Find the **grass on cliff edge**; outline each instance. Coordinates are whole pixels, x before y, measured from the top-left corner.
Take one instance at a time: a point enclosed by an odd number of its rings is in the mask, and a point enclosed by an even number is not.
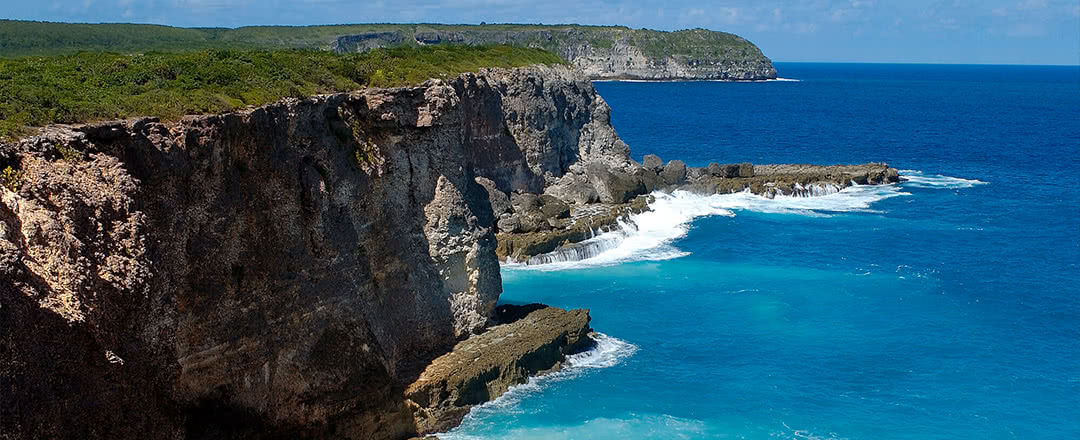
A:
[[[30,128],[55,123],[76,123],[141,116],[157,116],[167,120],[176,120],[187,114],[209,114],[271,103],[283,97],[297,97],[353,90],[363,86],[387,87],[417,84],[431,78],[448,78],[487,67],[519,67],[528,65],[565,63],[556,55],[537,49],[502,46],[437,46],[439,47],[378,49],[361,54],[340,55],[316,50],[209,50],[183,53],[154,53],[127,55],[84,52],[72,55],[0,59],[0,139],[11,139],[30,133]]]

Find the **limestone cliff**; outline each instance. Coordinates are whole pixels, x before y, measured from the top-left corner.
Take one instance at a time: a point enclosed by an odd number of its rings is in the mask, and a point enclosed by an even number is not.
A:
[[[592,79],[693,80],[760,80],[777,78],[772,62],[753,43],[733,34],[702,29],[694,29],[671,32],[613,27],[566,25],[541,26],[529,25],[452,26],[448,25],[380,25],[367,32],[339,36],[331,43],[331,49],[340,52],[364,51],[379,47],[389,47],[406,45],[467,44],[473,45],[498,44],[543,48],[560,55]]]
[[[403,391],[433,359],[487,325],[501,290],[492,204],[480,178],[503,190],[539,190],[580,160],[619,162],[628,151],[608,123],[608,108],[583,75],[565,67],[536,67],[516,70],[491,70],[409,88],[360,90],[354,93],[285,100],[262,108],[165,124],[153,119],[46,128],[40,135],[0,147],[0,169],[8,168],[0,195],[0,438],[405,438],[417,433],[414,404],[405,400]]]

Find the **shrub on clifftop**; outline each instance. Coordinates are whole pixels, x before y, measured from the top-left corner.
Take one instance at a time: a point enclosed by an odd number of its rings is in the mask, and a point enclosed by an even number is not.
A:
[[[517,67],[529,65],[563,63],[559,56],[537,49],[497,46],[473,47],[461,46],[381,49],[361,54],[340,55],[324,51],[302,50],[207,50],[183,53],[154,53],[126,55],[83,52],[73,55],[0,59],[0,138],[10,138],[27,133],[27,127],[58,123],[74,123],[139,116],[157,116],[167,120],[177,119],[186,114],[218,113],[246,107],[268,104],[284,97],[348,91],[363,86],[400,86],[419,83],[430,78],[446,78],[488,67]]]

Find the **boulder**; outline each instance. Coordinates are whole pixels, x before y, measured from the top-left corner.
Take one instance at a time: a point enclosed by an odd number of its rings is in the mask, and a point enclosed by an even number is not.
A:
[[[685,163],[680,160],[671,160],[664,168],[660,175],[665,183],[670,184],[680,184],[686,182],[687,172],[687,168]]]
[[[520,216],[520,232],[531,232],[546,231],[552,228],[543,213],[538,210],[534,210],[525,213]]]
[[[510,233],[519,232],[521,229],[521,220],[519,215],[515,214],[510,216],[499,219],[497,223],[498,228],[502,232]]]
[[[727,177],[725,171],[724,167],[721,167],[718,163],[714,162],[707,165],[707,171],[709,175],[716,177]]]
[[[656,155],[651,154],[643,156],[643,168],[654,173],[660,173],[663,169],[663,163],[660,157]]]
[[[513,193],[510,197],[510,202],[513,212],[520,214],[538,210],[540,206],[539,198],[535,194],[527,193]]]
[[[494,215],[497,219],[502,213],[510,212],[512,208],[509,197],[503,192],[497,188],[495,183],[489,179],[482,177],[476,177],[475,181],[482,186],[486,190],[488,197]]]
[[[656,173],[644,168],[639,168],[634,170],[633,177],[641,182],[644,186],[646,193],[650,193],[664,186],[665,183],[661,177]]]
[[[570,206],[558,198],[548,194],[539,195],[539,198],[541,205],[540,209],[544,216],[550,219],[555,218],[568,218],[570,215]]]
[[[599,200],[597,192],[590,183],[588,183],[584,177],[575,175],[568,175],[560,179],[558,183],[545,189],[545,194],[549,194],[562,200],[571,203],[582,205],[596,202]]]
[[[606,203],[624,203],[637,195],[645,193],[645,187],[643,183],[622,171],[610,169],[602,163],[594,162],[587,165],[586,169],[589,179],[597,193],[601,202]]]
[[[738,177],[747,178],[754,176],[754,166],[750,163],[742,163],[738,165]]]

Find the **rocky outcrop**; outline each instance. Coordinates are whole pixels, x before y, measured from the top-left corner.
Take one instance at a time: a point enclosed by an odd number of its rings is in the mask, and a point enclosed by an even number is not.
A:
[[[486,402],[504,393],[512,386],[526,382],[529,377],[559,370],[568,355],[584,350],[595,343],[590,337],[589,315],[587,310],[566,310],[535,304],[524,306],[503,305],[499,307],[496,319],[499,323],[482,334],[471,337],[457,344],[451,352],[434,360],[405,392],[406,397],[419,408],[415,412],[418,434],[425,434],[444,431],[457,425],[472,406]]]
[[[380,25],[382,30],[338,37],[331,44],[332,49],[341,52],[365,51],[380,46],[455,44],[482,45],[500,44],[541,48],[557,53],[592,79],[683,80],[762,80],[776,78],[776,72],[770,60],[752,43],[733,34],[702,29],[694,29],[671,32],[613,27],[566,25],[543,26],[523,25],[474,26],[462,25]],[[404,41],[400,38],[403,33],[412,36]],[[389,27],[397,27],[393,33],[384,30]]]
[[[608,108],[584,76],[563,66],[492,70],[408,88],[376,89],[284,101],[262,108],[165,124],[153,119],[45,129],[40,135],[0,147],[0,169],[6,169],[0,207],[0,389],[4,438],[404,438],[417,434],[414,409],[403,393],[430,362],[467,337],[486,330],[501,289],[495,234],[502,193],[540,190],[581,160],[606,162],[624,157],[627,149],[608,124]],[[561,201],[548,199],[540,213],[557,218],[566,214]],[[562,350],[576,340],[555,343]]]

